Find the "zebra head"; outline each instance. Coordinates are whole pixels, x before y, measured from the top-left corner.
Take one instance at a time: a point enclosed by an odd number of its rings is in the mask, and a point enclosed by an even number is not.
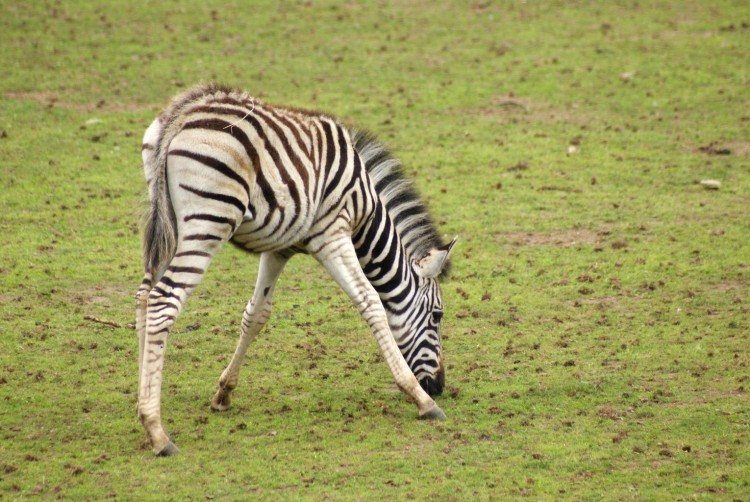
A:
[[[412,263],[417,279],[418,287],[410,309],[407,314],[408,318],[405,324],[406,334],[399,343],[403,355],[422,388],[431,396],[441,395],[445,384],[444,359],[441,346],[440,327],[443,314],[443,305],[437,278],[447,269],[450,253],[457,239],[454,239],[450,244],[430,250],[424,257]]]

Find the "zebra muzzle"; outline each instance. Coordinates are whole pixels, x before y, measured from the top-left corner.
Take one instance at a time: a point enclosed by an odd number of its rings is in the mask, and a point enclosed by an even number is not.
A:
[[[425,392],[432,397],[442,394],[445,384],[445,380],[444,371],[442,366],[438,371],[434,378],[430,376],[424,378],[420,380],[420,385]]]

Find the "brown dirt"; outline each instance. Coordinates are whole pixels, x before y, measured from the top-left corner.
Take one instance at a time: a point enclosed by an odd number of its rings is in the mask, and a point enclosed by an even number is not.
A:
[[[464,113],[495,117],[502,122],[520,120],[531,122],[547,122],[556,123],[561,122],[580,125],[587,125],[591,120],[578,109],[577,105],[572,104],[564,108],[556,107],[547,103],[525,97],[517,96],[511,93],[507,95],[494,96],[487,105],[464,111]]]
[[[102,100],[96,102],[82,103],[78,103],[62,100],[57,94],[50,92],[5,92],[4,97],[8,99],[24,101],[32,101],[43,104],[49,108],[57,107],[65,109],[83,112],[92,112],[96,111],[109,112],[133,112],[158,110],[158,105],[138,103],[114,102],[109,102]]]
[[[736,141],[732,141],[725,143],[725,147],[729,149],[734,155],[750,158],[750,141],[742,141],[738,140]]]
[[[550,245],[564,247],[569,247],[581,244],[591,244],[600,242],[601,238],[597,233],[589,230],[567,230],[553,233],[532,233],[534,232],[520,233],[498,234],[494,236],[496,241],[509,243],[518,246],[531,246]]]
[[[717,141],[713,141],[707,144],[696,147],[695,150],[698,153],[715,156],[729,155],[733,155],[750,158],[750,142],[748,141],[734,140],[725,142]]]

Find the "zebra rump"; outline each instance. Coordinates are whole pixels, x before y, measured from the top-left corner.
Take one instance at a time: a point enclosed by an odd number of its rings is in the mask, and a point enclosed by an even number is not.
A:
[[[232,88],[213,83],[195,87],[177,96],[159,116],[146,133],[143,144],[144,154],[144,170],[149,189],[149,205],[142,217],[142,248],[145,270],[149,271],[154,281],[158,280],[163,270],[175,253],[177,242],[177,227],[170,194],[167,185],[167,172],[166,168],[169,144],[174,136],[180,132],[182,124],[179,120],[182,111],[200,98],[218,93],[233,93]],[[153,128],[158,124],[158,130]]]

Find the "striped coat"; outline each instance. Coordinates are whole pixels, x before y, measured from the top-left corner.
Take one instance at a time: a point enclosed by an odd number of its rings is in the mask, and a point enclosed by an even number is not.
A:
[[[237,351],[222,375],[211,406],[218,410],[227,409],[247,347],[270,316],[274,286],[286,262],[296,253],[307,253],[317,259],[352,300],[372,330],[399,387],[416,402],[422,418],[444,418],[443,413],[430,396],[440,394],[444,385],[443,357],[439,334],[442,306],[437,279],[446,270],[453,243],[444,245],[424,206],[394,158],[372,136],[351,130],[325,114],[267,105],[243,92],[214,85],[203,85],[179,94],[146,131],[143,144],[144,171],[148,184],[150,205],[143,222],[144,278],[136,296],[140,371],[138,412],[156,454],[168,455],[178,451],[163,430],[160,418],[160,390],[167,335],[189,295],[206,272],[213,257],[226,241],[261,256],[255,291],[244,312]]]

